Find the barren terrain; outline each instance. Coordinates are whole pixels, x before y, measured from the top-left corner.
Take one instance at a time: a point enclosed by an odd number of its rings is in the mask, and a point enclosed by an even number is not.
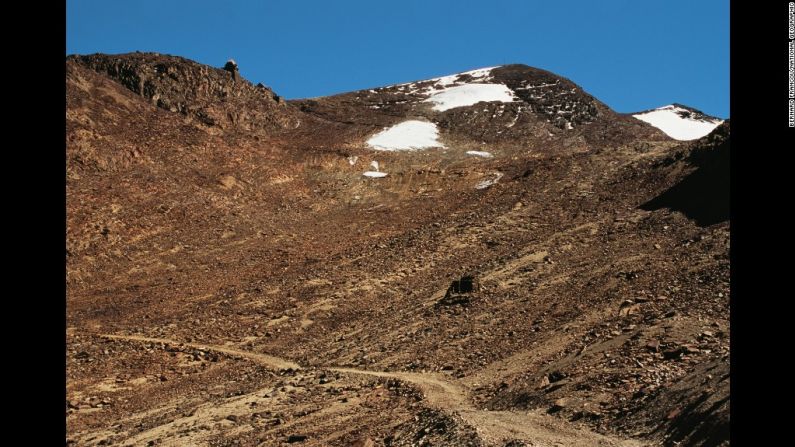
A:
[[[67,249],[67,445],[78,445],[537,446],[729,445],[729,242],[728,199],[729,122],[697,141],[675,141],[645,122],[614,112],[571,82],[551,73],[516,64],[493,69],[486,81],[467,75],[449,82],[500,82],[517,94],[515,102],[484,102],[437,112],[428,101],[431,81],[291,102],[224,70],[165,55],[138,53],[123,55],[68,56],[66,63]],[[435,123],[443,147],[401,151],[376,151],[366,141],[381,130],[410,119]],[[451,283],[467,274],[477,278],[479,290],[456,299],[444,299]],[[388,173],[380,179],[361,175],[372,170]],[[473,156],[466,151],[488,152],[492,157]]]

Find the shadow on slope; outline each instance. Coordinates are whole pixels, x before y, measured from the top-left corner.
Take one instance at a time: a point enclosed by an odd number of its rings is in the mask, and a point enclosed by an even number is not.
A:
[[[730,211],[729,206],[729,177],[730,167],[729,162],[730,144],[728,122],[719,127],[709,135],[698,141],[697,145],[687,158],[686,162],[699,167],[675,185],[653,199],[641,205],[641,209],[651,211],[665,208],[681,212],[701,226],[708,226],[728,220]]]

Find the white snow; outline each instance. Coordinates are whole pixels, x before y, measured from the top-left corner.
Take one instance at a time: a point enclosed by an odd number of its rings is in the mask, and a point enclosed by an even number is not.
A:
[[[722,120],[698,120],[690,118],[683,118],[677,112],[686,110],[673,105],[669,105],[650,111],[632,116],[646,122],[658,128],[671,137],[677,140],[692,140],[700,138],[708,134],[715,128],[723,122]]]
[[[427,99],[423,102],[434,102],[433,110],[442,111],[448,110],[456,107],[469,106],[481,101],[489,101],[512,102],[516,100],[516,98],[511,90],[505,84],[464,84],[459,86],[449,87],[434,93]]]
[[[391,151],[415,150],[433,147],[444,147],[444,145],[438,141],[438,127],[433,123],[415,120],[408,120],[386,129],[370,138],[366,143],[374,150]]]
[[[461,75],[468,75],[475,79],[479,79],[484,80],[490,77],[491,70],[499,66],[495,66],[493,67],[489,67],[477,69],[460,73],[444,76],[442,77],[429,79],[429,81],[436,81],[436,84],[440,86],[448,86],[453,84],[456,82],[456,78]]]
[[[557,85],[560,81],[556,81],[553,83],[541,84],[528,86],[520,87],[516,89],[521,89],[528,90],[541,88],[553,86]]]
[[[380,178],[384,177],[388,175],[387,173],[374,171],[367,171],[363,173],[363,176],[373,178]]]
[[[401,86],[409,86],[413,88],[419,82],[434,81],[435,85],[443,87],[455,84],[458,76],[463,75],[468,75],[475,79],[482,81],[488,80],[490,78],[491,72],[494,68],[498,68],[500,66],[494,66],[492,67],[486,67],[468,71],[420,81],[398,84],[392,87]],[[429,89],[433,89],[432,85]]]
[[[491,67],[487,67],[473,70],[461,73],[462,74],[469,75],[473,77],[474,78],[485,77],[490,76],[491,72],[494,68],[498,68],[500,66],[495,66]]]
[[[476,156],[487,158],[489,158],[494,157],[492,156],[494,155],[489,152],[483,151],[479,151],[469,150],[471,151],[466,151],[466,154]]]
[[[512,90],[503,84],[493,83],[492,70],[500,66],[482,68],[430,79],[388,86],[382,89],[394,89],[399,92],[421,98],[426,98],[421,102],[428,102],[433,103],[433,110],[443,111],[458,107],[469,106],[481,101],[489,102],[493,101],[508,102],[518,101]],[[411,101],[396,101],[391,104],[407,103]]]

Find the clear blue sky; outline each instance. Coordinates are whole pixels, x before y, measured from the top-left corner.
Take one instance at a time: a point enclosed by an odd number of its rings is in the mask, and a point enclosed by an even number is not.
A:
[[[313,97],[439,76],[485,66],[519,63],[546,69],[567,77],[619,112],[632,112],[678,102],[724,118],[729,116],[729,0],[673,0],[659,1],[617,0],[590,1],[478,0],[313,0],[214,1],[200,0],[67,0],[66,54],[123,53],[138,50],[178,55],[220,68],[229,57],[237,60],[242,75],[254,83],[261,82],[288,98]]]

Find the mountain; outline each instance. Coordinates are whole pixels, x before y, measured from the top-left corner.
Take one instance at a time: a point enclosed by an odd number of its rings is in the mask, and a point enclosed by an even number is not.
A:
[[[636,113],[631,116],[650,124],[660,129],[667,135],[677,140],[694,140],[707,135],[711,132],[723,122],[721,119],[707,115],[700,111],[677,103],[654,109]]]
[[[527,147],[564,148],[568,151],[590,147],[600,148],[624,144],[640,139],[664,140],[664,136],[650,126],[631,118],[616,113],[569,80],[547,71],[517,64],[479,69],[443,77],[359,91],[321,98],[291,101],[306,113],[337,122],[382,126],[394,125],[408,118],[418,118],[434,123],[442,133],[459,142],[471,141],[502,146],[521,144]]]
[[[521,64],[484,68],[439,78],[318,98],[285,101],[269,88],[243,80],[233,61],[218,69],[178,57],[149,53],[66,57],[67,232],[66,237],[67,370],[66,417],[68,445],[477,445],[729,445],[729,264],[728,175],[730,124],[727,120],[697,141],[677,141],[645,121],[615,112],[566,78]]]

